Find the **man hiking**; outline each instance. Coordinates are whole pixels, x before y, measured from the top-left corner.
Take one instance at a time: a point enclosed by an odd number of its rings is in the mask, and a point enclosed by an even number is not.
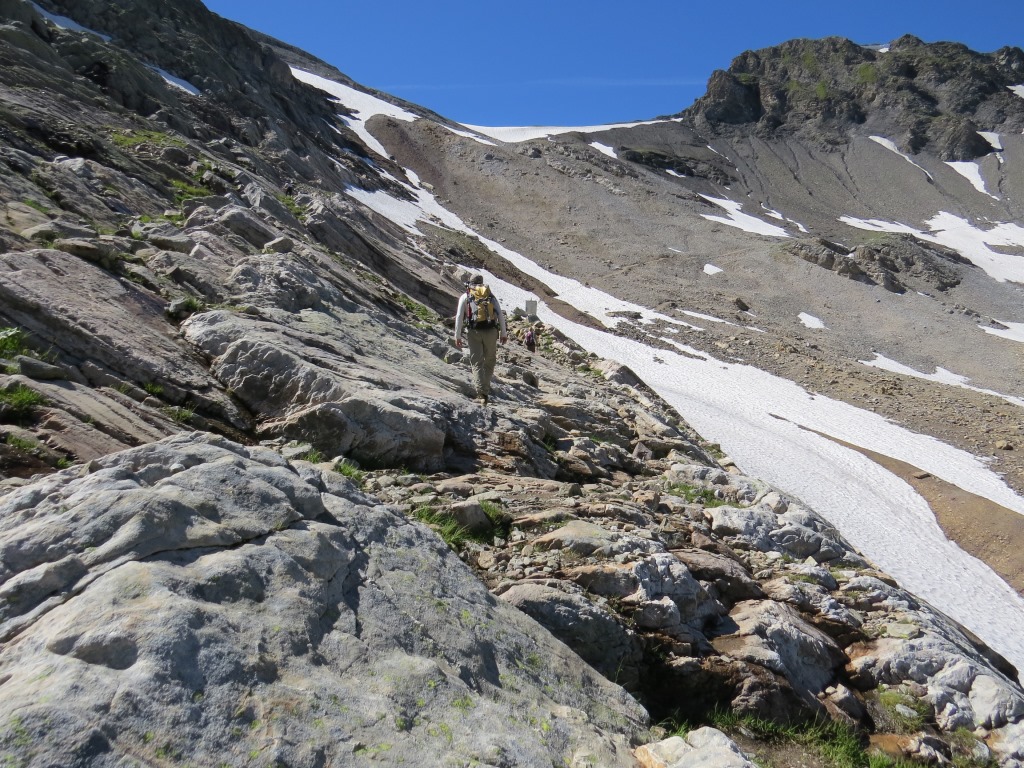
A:
[[[491,379],[495,363],[498,343],[505,344],[507,340],[507,332],[505,318],[496,298],[484,283],[482,275],[474,275],[466,285],[466,290],[460,298],[455,318],[455,346],[461,350],[463,345],[462,334],[464,326],[468,328],[467,335],[469,354],[477,400],[484,405],[488,404]]]

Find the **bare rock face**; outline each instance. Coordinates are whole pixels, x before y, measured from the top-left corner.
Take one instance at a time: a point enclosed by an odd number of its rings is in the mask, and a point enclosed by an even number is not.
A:
[[[805,621],[797,611],[783,603],[771,601],[748,601],[737,604],[729,616],[727,626],[735,630],[729,634],[722,634],[712,640],[712,644],[723,654],[765,666],[790,681],[795,689],[813,694],[820,693],[835,676],[835,671],[845,663],[845,656],[837,644],[828,636]]]
[[[582,755],[608,766],[632,766],[631,742],[643,733],[646,714],[622,689],[608,682],[526,616],[494,598],[432,533],[371,502],[342,477],[306,465],[292,466],[277,454],[195,432],[98,460],[88,475],[67,471],[6,495],[0,508],[2,531],[0,717],[21,735],[4,743],[5,755],[25,765],[114,765],[128,758],[218,765],[248,756],[291,765],[346,764],[360,755],[381,755],[387,764],[416,764],[437,751],[471,762],[525,765],[581,765]]]
[[[699,125],[726,132],[738,125],[755,126],[763,137],[794,133],[811,142],[840,143],[864,126],[886,126],[890,133],[909,136],[908,149],[915,153],[929,145],[942,160],[972,160],[993,150],[977,133],[977,126],[965,115],[976,114],[1005,123],[1009,132],[1020,124],[1021,112],[1006,87],[1017,84],[1018,75],[1012,65],[1019,59],[1020,49],[1009,49],[993,54],[980,54],[954,43],[927,44],[909,35],[893,42],[884,54],[837,37],[815,40],[793,40],[771,48],[745,52],[734,59],[728,71],[715,71],[709,81],[707,91],[687,112]]]
[[[781,246],[783,250],[811,263],[853,280],[870,285],[878,285],[891,292],[901,294],[909,290],[946,292],[961,282],[955,266],[961,266],[966,262],[960,255],[942,247],[923,243],[909,236],[890,234],[871,244],[860,245],[851,251],[827,240],[820,239],[816,241],[796,240]]]

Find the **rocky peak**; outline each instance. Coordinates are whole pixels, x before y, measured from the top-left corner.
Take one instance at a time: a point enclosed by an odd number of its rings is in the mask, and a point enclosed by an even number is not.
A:
[[[992,54],[975,53],[961,44],[943,42],[928,44],[908,34],[882,49],[861,46],[842,38],[792,40],[771,48],[745,52],[735,59],[728,70],[713,73],[706,93],[689,111],[698,123],[721,133],[754,123],[759,134],[766,136],[796,134],[823,144],[843,143],[850,135],[877,133],[899,137],[901,148],[914,153],[928,147],[944,160],[970,160],[993,150],[976,132],[980,130],[1019,132],[1024,125],[1024,104],[1006,88],[1019,82],[1024,52],[1017,48],[1005,48]]]

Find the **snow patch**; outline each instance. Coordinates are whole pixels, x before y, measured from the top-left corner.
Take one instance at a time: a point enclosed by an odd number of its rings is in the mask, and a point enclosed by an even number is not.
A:
[[[1014,341],[1024,343],[1024,323],[1006,322],[999,323],[1008,327],[1004,329],[995,328],[984,326],[978,326],[987,333]]]
[[[868,361],[864,360],[858,361],[864,365],[925,380],[962,388],[998,397],[1014,405],[1024,408],[1024,399],[1011,396],[1004,395],[995,391],[971,386],[967,383],[971,380],[964,376],[956,374],[940,367],[936,367],[934,374],[926,374],[887,358],[876,352],[874,360]]]
[[[665,169],[665,172],[669,175],[679,178],[686,178],[685,174],[682,174],[672,169]]]
[[[902,233],[919,235],[920,231],[906,225],[877,219],[872,219],[866,220],[848,216],[842,216],[837,220],[850,226],[860,229],[877,232],[883,232]]]
[[[846,216],[840,217],[840,221],[856,228],[878,232],[894,232],[911,234],[923,240],[951,248],[985,271],[992,278],[1000,282],[1010,281],[1024,284],[1024,257],[995,251],[989,246],[1019,247],[1024,249],[1024,228],[1014,223],[997,222],[989,229],[985,230],[975,226],[965,219],[948,212],[940,212],[924,223],[928,231],[921,231],[903,224],[878,220],[864,220]]]
[[[618,159],[618,158],[613,148],[607,145],[595,141],[589,145],[600,152],[614,159]]]
[[[706,320],[714,323],[718,323],[728,325],[735,325],[735,324],[717,317],[697,312],[683,310],[682,314],[699,319]]]
[[[703,268],[704,273],[710,275],[714,275],[723,272],[724,270],[720,268],[709,263],[706,263]]]
[[[97,37],[106,42],[112,40],[111,36],[104,34],[83,26],[68,17],[58,15],[50,13],[34,2],[30,3],[36,11],[46,19],[58,27],[67,30],[89,34]]]
[[[467,138],[469,138],[481,144],[489,146],[498,146],[493,142],[488,140],[472,132],[459,130],[447,125],[441,124],[444,128],[457,135]]]
[[[945,163],[970,182],[975,189],[997,200],[1000,198],[988,192],[981,174],[981,170],[979,164],[975,162],[950,161]]]
[[[1003,148],[999,134],[994,132],[979,131],[978,134],[983,138],[997,151],[1003,151]]]
[[[407,122],[415,121],[419,116],[374,96],[351,87],[296,68],[291,67],[292,75],[297,79],[329,94],[353,113],[352,117],[345,115],[338,115],[363,141],[366,146],[383,157],[390,155],[381,143],[370,134],[365,125],[366,121],[376,115],[383,115]]]
[[[1010,90],[1017,95],[1024,98],[1024,85],[1015,85],[1013,86],[1007,86],[1009,90]]]
[[[748,232],[774,237],[790,238],[790,236],[783,228],[773,225],[741,211],[742,205],[728,199],[715,198],[702,194],[701,197],[729,212],[729,217],[716,216],[701,214],[703,218],[741,229]]]
[[[201,91],[196,87],[187,81],[171,74],[164,70],[152,65],[146,65],[153,71],[159,75],[170,85],[193,95],[197,96],[201,95]]]
[[[797,315],[799,319],[805,327],[813,329],[826,329],[824,322],[818,318],[807,313],[802,312]]]
[[[922,167],[913,161],[911,157],[901,152],[893,141],[883,137],[877,136],[870,136],[869,138],[885,148],[903,158],[909,163],[923,172],[929,179],[933,179],[930,173]]]

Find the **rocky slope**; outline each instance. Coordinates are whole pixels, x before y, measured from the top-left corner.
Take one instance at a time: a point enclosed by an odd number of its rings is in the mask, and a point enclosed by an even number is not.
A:
[[[322,62],[207,13],[199,3],[46,2],[45,7],[103,35],[79,31],[20,0],[0,0],[0,434],[0,639],[0,754],[9,765],[342,765],[422,763],[424,754],[450,765],[747,765],[747,756],[713,729],[671,738],[651,720],[704,722],[715,707],[782,722],[836,721],[878,750],[927,762],[1015,766],[1024,761],[1024,700],[1015,669],[970,634],[880,573],[812,509],[739,470],[627,369],[592,356],[543,323],[537,354],[514,342],[501,352],[493,407],[472,404],[468,371],[446,328],[468,265],[485,266],[572,312],[477,239],[435,220],[414,231],[362,203],[351,190],[405,202],[428,187],[464,218],[518,249],[668,313],[675,306],[738,313],[736,326],[693,336],[693,344],[823,383],[844,373],[845,392],[872,392],[878,381],[847,354],[902,330],[906,317],[828,346],[807,345],[780,304],[828,279],[836,302],[872,289],[984,301],[988,316],[1011,319],[1012,286],[992,289],[954,252],[905,237],[865,243],[845,262],[830,240],[807,238],[775,246],[699,218],[713,208],[666,168],[711,193],[723,182],[757,188],[770,172],[737,149],[739,168],[706,148],[697,120],[616,131],[620,160],[592,149],[584,136],[484,147],[422,109],[416,122],[380,117],[370,121],[389,158],[368,147],[337,105],[290,75],[289,64],[352,85]],[[988,409],[984,396],[968,392],[935,409],[935,389],[911,379],[889,406],[965,440],[943,417],[952,409]],[[691,252],[682,262],[649,256],[652,222],[670,221]],[[736,281],[720,293],[680,282],[713,251]],[[997,343],[983,338],[969,359],[999,387],[1015,381]],[[766,81],[782,76],[767,62],[743,69]],[[825,221],[823,201],[801,207],[808,223]],[[767,273],[738,265],[763,256],[777,266]],[[759,311],[756,334],[735,298]],[[731,146],[764,148],[754,132]],[[654,335],[627,321],[621,333]],[[770,188],[790,200],[797,185]],[[787,143],[786,118],[772,128]],[[952,337],[953,354],[973,339]]]

